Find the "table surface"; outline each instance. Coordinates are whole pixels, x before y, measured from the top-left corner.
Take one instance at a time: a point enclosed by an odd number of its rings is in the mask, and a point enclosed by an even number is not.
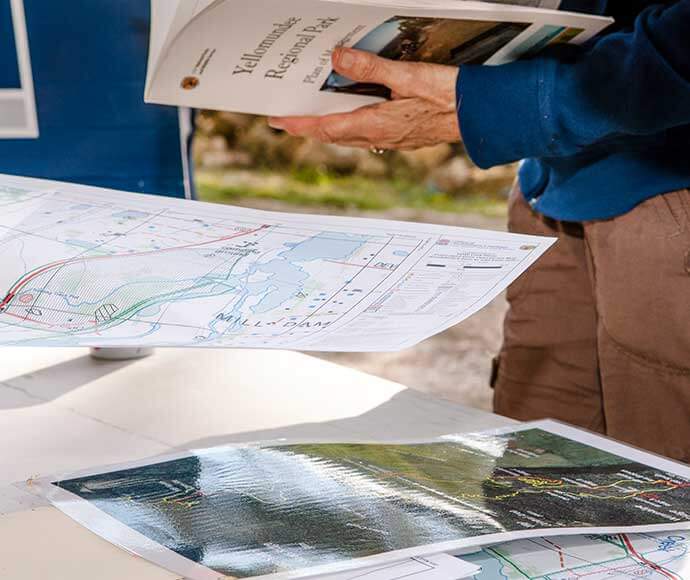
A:
[[[153,356],[135,361],[95,361],[82,349],[58,349],[4,348],[0,354],[0,578],[30,580],[59,579],[120,580],[124,578],[174,580],[180,577],[110,545],[27,491],[24,482],[32,478],[61,474],[96,466],[130,461],[173,451],[237,442],[280,438],[358,441],[428,438],[448,433],[497,428],[513,423],[508,419],[431,397],[394,383],[299,353],[278,351],[158,349]]]

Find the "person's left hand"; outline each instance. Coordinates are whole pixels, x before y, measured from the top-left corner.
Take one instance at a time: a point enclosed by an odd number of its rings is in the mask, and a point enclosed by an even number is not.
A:
[[[400,62],[382,58],[367,52],[353,49],[339,48],[333,52],[333,65],[336,72],[354,81],[385,85],[392,90],[392,100],[362,107],[352,112],[318,116],[272,117],[268,120],[271,127],[284,130],[293,135],[311,137],[323,142],[362,148],[408,150],[443,143],[451,143],[461,140],[456,109],[455,86],[459,71],[457,67],[415,62]]]

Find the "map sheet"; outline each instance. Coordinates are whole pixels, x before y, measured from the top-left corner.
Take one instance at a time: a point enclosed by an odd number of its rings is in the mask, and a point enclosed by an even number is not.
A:
[[[323,573],[517,539],[561,534],[641,532],[688,528],[690,524],[690,469],[557,423],[540,422],[498,431],[452,435],[425,442],[372,444],[324,443],[279,443],[219,447],[102,470],[47,479],[39,485],[49,500],[77,521],[116,544],[190,578],[202,580],[223,575],[240,578],[274,575],[281,578]]]
[[[426,557],[414,557],[399,561],[387,563],[372,567],[360,568],[323,576],[319,576],[319,580],[458,580],[471,577],[479,572],[479,566],[447,554],[442,553]]]
[[[461,556],[463,560],[481,566],[482,571],[474,576],[474,580],[629,580],[634,578],[649,580],[690,580],[690,529],[675,532],[573,536],[566,536],[518,540],[485,548],[479,553]]]
[[[272,348],[331,351],[379,351],[404,349],[465,319],[496,297],[553,243],[553,239],[489,231],[380,220],[277,213],[11,177],[0,175],[0,345],[67,346],[175,346]]]

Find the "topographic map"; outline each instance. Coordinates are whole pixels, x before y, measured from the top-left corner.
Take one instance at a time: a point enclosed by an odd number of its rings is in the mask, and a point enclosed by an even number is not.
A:
[[[429,442],[384,444],[348,443],[300,443],[218,447],[115,469],[52,480],[48,497],[71,516],[127,549],[191,578],[205,580],[208,569],[233,577],[250,577],[295,572],[319,566],[348,564],[355,559],[385,554],[390,560],[541,536],[583,533],[653,532],[690,527],[690,469],[664,470],[662,464],[643,463],[573,439],[573,430],[546,422],[498,432],[453,435]],[[575,560],[575,548],[564,540],[541,540],[541,545],[562,546],[542,560],[570,566]],[[631,544],[627,536],[616,536],[606,554],[627,549],[632,560],[638,547],[648,553],[639,540]],[[521,552],[534,544],[525,542],[496,548],[512,553],[519,568]],[[499,552],[486,552],[489,558],[500,558]],[[592,444],[605,440],[593,437]]]
[[[632,578],[650,580],[690,580],[690,530],[674,532],[655,533],[575,536],[563,536],[518,540],[485,548],[479,553],[462,556],[463,560],[482,566],[481,572],[474,576],[474,580],[627,580]]]
[[[459,322],[488,303],[550,247],[552,239],[459,228],[375,220],[276,213],[0,176],[0,345],[171,346],[209,346],[287,348],[310,350],[397,350],[411,345]]]

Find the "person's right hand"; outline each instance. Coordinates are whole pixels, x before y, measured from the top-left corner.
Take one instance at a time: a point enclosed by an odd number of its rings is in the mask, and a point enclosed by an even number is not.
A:
[[[326,143],[365,148],[410,150],[441,143],[460,141],[455,90],[459,70],[457,67],[415,62],[400,62],[382,58],[368,52],[346,48],[339,48],[334,51],[332,59],[334,68],[337,73],[354,81],[380,84],[392,89],[392,100],[359,108],[352,112],[318,116],[274,117],[268,120],[271,127],[284,130],[293,135],[313,138]]]

